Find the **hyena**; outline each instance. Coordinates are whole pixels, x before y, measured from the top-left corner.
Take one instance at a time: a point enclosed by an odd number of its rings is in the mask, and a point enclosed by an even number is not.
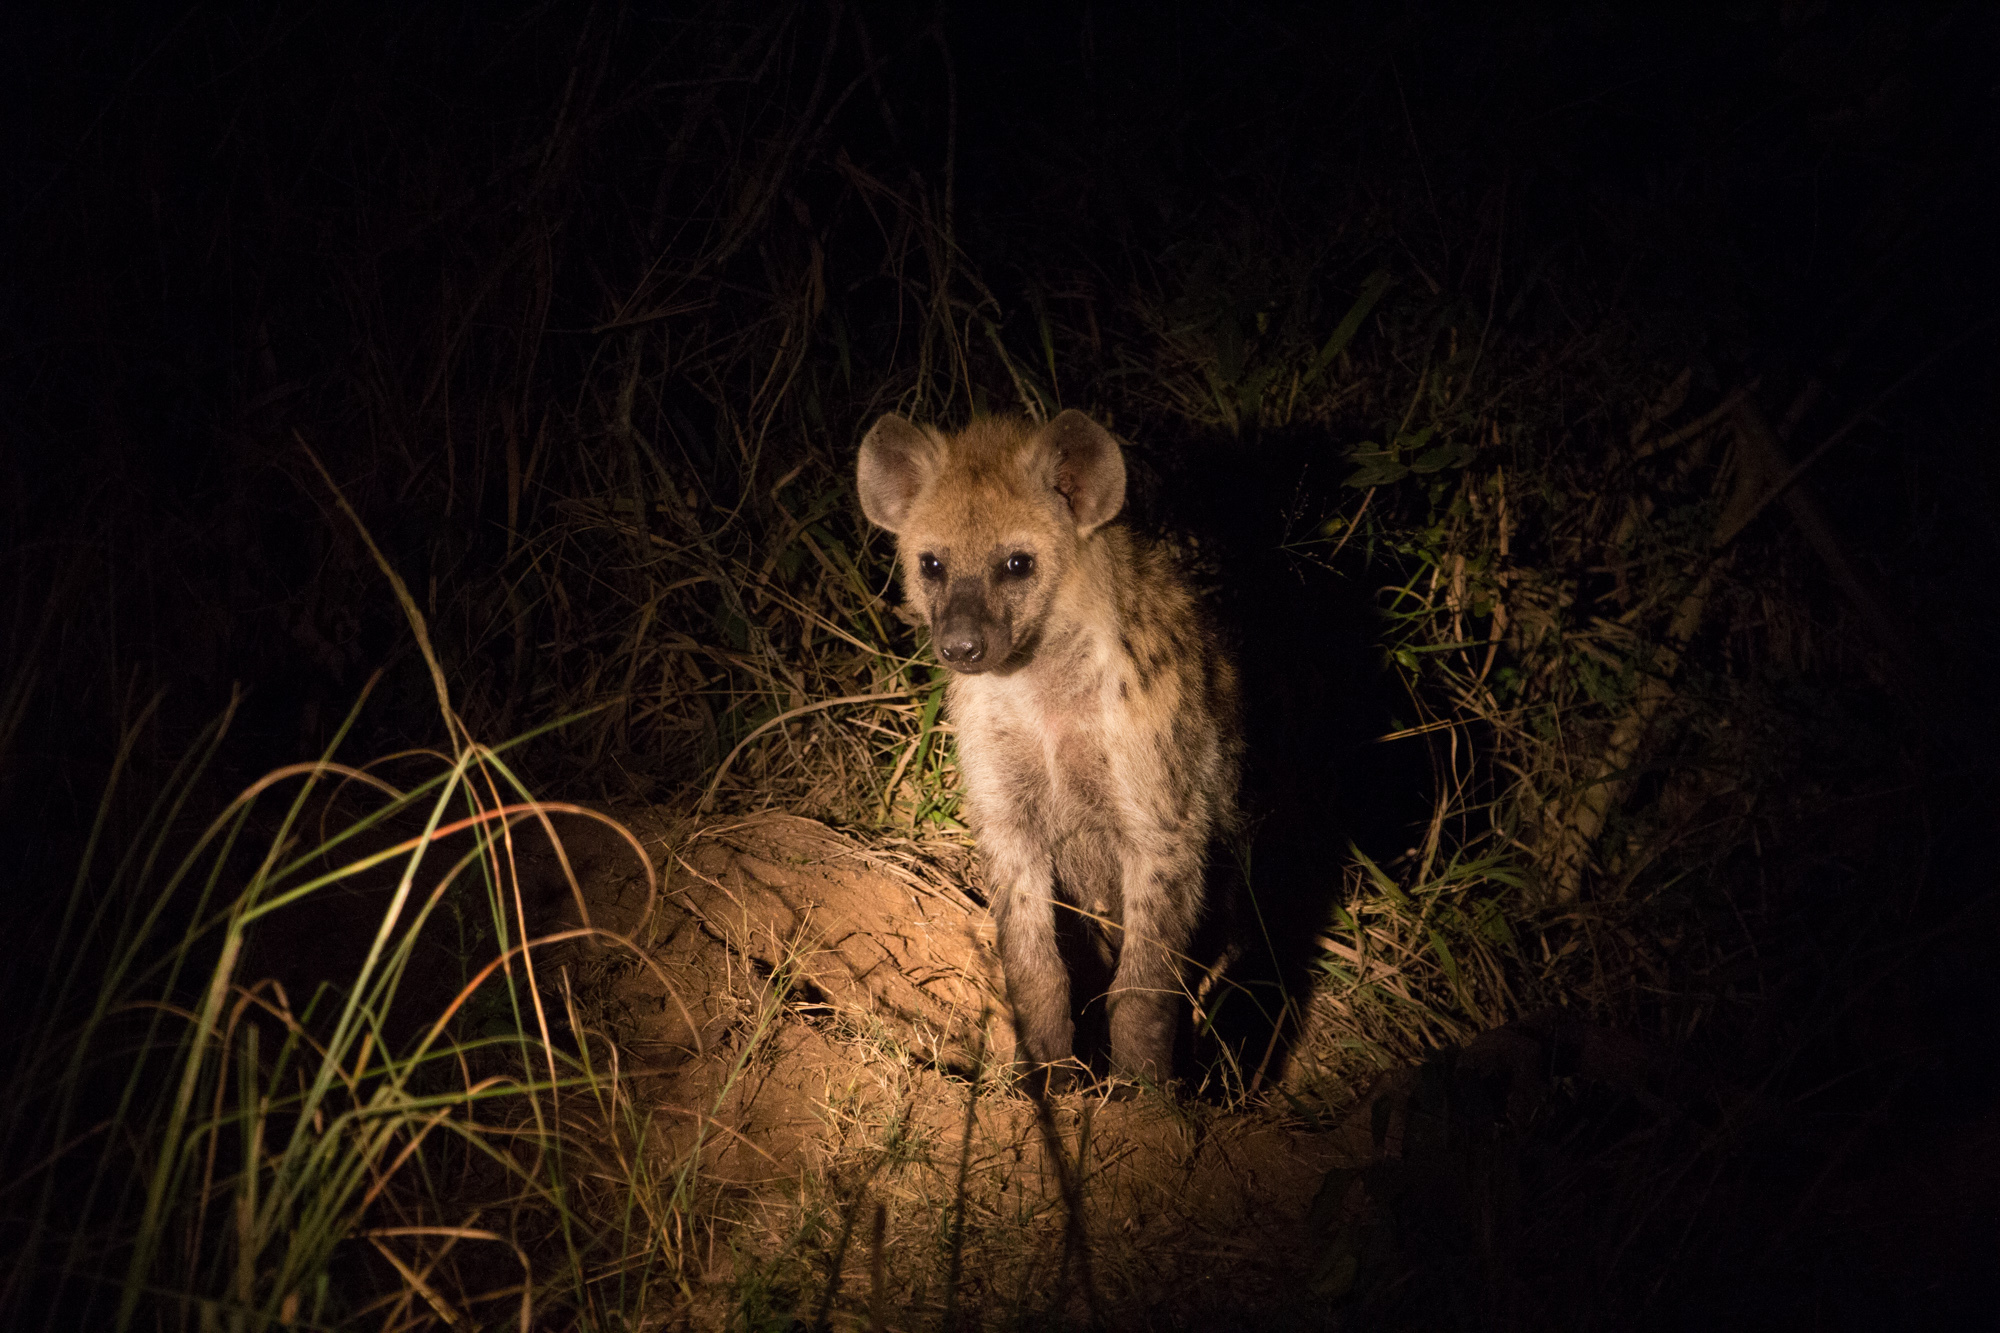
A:
[[[983,419],[952,435],[887,414],[870,429],[859,454],[858,491],[867,518],[896,535],[905,597],[928,623],[935,652],[948,671],[947,710],[957,732],[964,802],[986,872],[1022,1068],[1060,1085],[1071,1078],[1078,1015],[1107,1031],[1111,1070],[1122,1078],[1160,1082],[1169,1077],[1182,1008],[1184,962],[1205,905],[1205,864],[1211,841],[1234,826],[1240,749],[1236,675],[1196,597],[1168,552],[1112,522],[1124,505],[1127,472],[1118,442],[1087,415],[1070,409],[1041,427],[1020,419]],[[1072,994],[1072,965],[1109,982]]]

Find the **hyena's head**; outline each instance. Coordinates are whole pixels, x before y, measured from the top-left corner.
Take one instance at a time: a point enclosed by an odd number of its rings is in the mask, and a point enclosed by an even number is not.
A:
[[[891,413],[876,423],[861,444],[857,480],[863,511],[872,522],[896,534],[906,596],[926,618],[941,662],[955,672],[974,673],[1017,667],[1036,641],[1046,615],[1093,533],[1117,514],[1124,502],[1125,469],[1119,445],[1109,433],[1081,412],[1069,409],[1040,428],[1019,419],[982,419],[954,436],[923,428]]]

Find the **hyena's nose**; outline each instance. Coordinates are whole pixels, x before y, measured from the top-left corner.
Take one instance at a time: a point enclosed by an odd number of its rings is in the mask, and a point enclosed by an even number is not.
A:
[[[939,643],[939,651],[945,662],[956,665],[969,665],[981,661],[985,655],[986,647],[983,635],[963,632],[942,637]]]

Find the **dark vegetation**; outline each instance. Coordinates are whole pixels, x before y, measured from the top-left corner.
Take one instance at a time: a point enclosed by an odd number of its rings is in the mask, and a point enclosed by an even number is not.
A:
[[[1349,16],[1298,6],[406,5],[18,11],[5,19],[5,277],[0,279],[0,502],[6,514],[0,788],[8,871],[9,1114],[0,1220],[10,1261],[5,1322],[125,1273],[130,1249],[29,1245],[66,1227],[111,1235],[137,1194],[64,1208],[44,1091],[104,1117],[104,1076],[49,1073],[78,1001],[126,983],[55,954],[65,912],[148,890],[124,850],[159,845],[167,866],[248,782],[339,743],[342,758],[536,733],[507,755],[537,793],[562,799],[785,807],[847,824],[952,833],[956,790],[931,671],[890,607],[886,552],[850,499],[852,449],[875,416],[1090,408],[1133,443],[1135,520],[1180,541],[1236,627],[1253,703],[1249,883],[1273,946],[1242,980],[1277,1040],[1244,1046],[1232,1096],[1281,1094],[1306,1118],[1340,1115],[1388,1069],[1383,1162],[1323,1189],[1315,1308],[1354,1327],[1893,1326],[1969,1319],[1996,1239],[1994,614],[1997,21],[1982,5],[1786,3],[1718,7],[1420,4]],[[259,1278],[264,1321],[191,1306],[151,1271],[135,1324],[274,1327],[287,1293]],[[581,1280],[538,1307],[548,1327],[639,1327],[641,1312]],[[464,733],[444,734],[432,675],[362,530],[409,589]],[[192,1006],[220,938],[203,936],[153,994]],[[318,1318],[336,1323],[384,1273],[331,1268]],[[1491,1031],[1523,1035],[1530,1073],[1476,1054]],[[262,852],[221,857],[224,899]],[[206,770],[178,768],[229,710]],[[176,897],[162,933],[207,919]]]

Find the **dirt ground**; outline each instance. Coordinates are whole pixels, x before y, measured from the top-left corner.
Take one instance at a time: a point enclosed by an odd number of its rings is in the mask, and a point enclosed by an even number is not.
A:
[[[772,812],[693,825],[653,809],[618,811],[659,872],[653,895],[629,845],[601,826],[566,820],[562,831],[592,924],[631,937],[641,948],[571,946],[566,956],[583,1021],[632,1079],[661,1175],[683,1189],[697,1287],[666,1327],[785,1327],[791,1319],[867,1328],[880,1205],[882,1318],[891,1329],[1066,1323],[1155,1328],[1310,1327],[1322,1324],[1333,1273],[1309,1214],[1330,1168],[1362,1164],[1371,1148],[1366,1120],[1316,1128],[1279,1096],[1250,1104],[1145,1095],[1121,1101],[1088,1092],[1032,1101],[1004,1073],[1012,1053],[991,931],[968,850],[949,843],[859,839],[808,819]],[[552,855],[532,867],[545,902],[572,924],[581,913]]]

